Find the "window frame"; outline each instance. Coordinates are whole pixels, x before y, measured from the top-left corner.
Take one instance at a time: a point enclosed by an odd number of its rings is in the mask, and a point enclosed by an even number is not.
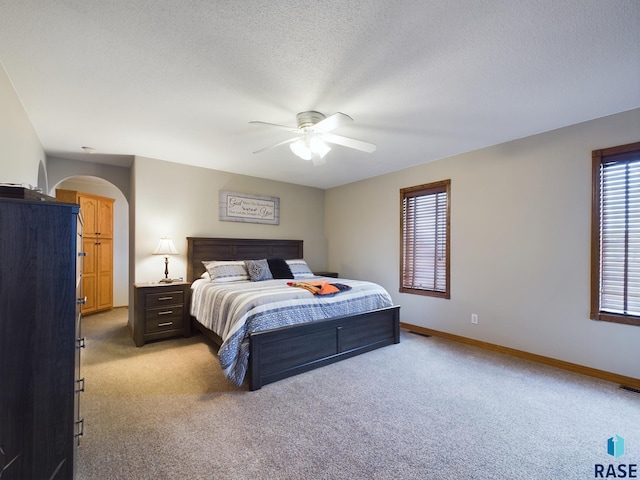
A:
[[[450,256],[451,234],[451,179],[439,181],[400,189],[400,269],[399,276],[400,292],[441,298],[450,299],[451,294],[450,287],[450,268],[451,260]],[[404,204],[406,198],[427,195],[431,195],[444,192],[446,196],[446,223],[445,227],[446,231],[445,248],[445,290],[424,289],[404,286],[404,272],[405,268],[404,261],[405,248],[404,227],[405,223]]]
[[[632,325],[640,326],[640,315],[635,315],[602,311],[601,306],[601,297],[600,293],[601,287],[601,209],[601,166],[608,163],[617,162],[629,162],[640,159],[640,142],[592,151],[592,196],[591,245],[591,284],[590,319]]]

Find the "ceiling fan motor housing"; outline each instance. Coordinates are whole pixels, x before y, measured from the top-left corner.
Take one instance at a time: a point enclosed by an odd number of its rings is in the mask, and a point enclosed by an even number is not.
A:
[[[305,111],[297,114],[296,117],[298,124],[298,128],[301,130],[309,129],[322,120],[326,118],[324,114],[316,111]]]

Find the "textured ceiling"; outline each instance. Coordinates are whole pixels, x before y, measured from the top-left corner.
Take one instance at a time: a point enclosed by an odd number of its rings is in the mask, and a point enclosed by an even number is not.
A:
[[[48,155],[91,160],[80,148],[88,145],[100,152],[99,161],[108,162],[111,155],[136,155],[325,188],[627,110],[640,107],[640,2],[636,0],[522,0],[518,1],[426,0],[404,1],[374,0],[259,1],[77,0],[0,0],[0,58]],[[339,110],[351,116],[355,123],[333,132],[378,144],[377,152],[369,154],[337,146],[326,156],[326,165],[317,167],[294,156],[286,145],[254,155],[253,151],[288,138],[287,132],[247,123],[252,119],[294,126],[296,112],[315,109],[329,115]]]

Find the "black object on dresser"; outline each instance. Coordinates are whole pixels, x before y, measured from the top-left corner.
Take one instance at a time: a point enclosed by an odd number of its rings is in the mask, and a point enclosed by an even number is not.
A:
[[[171,283],[134,284],[135,298],[133,337],[135,345],[139,347],[148,341],[182,335],[186,337],[190,336],[190,317],[188,313],[189,297],[189,283],[180,281]]]
[[[77,438],[83,426],[79,416],[78,396],[84,382],[79,379],[79,349],[83,341],[79,339],[80,318],[79,314],[78,241],[81,230],[78,206],[53,202],[0,198],[0,448],[0,462],[2,479],[73,479]]]

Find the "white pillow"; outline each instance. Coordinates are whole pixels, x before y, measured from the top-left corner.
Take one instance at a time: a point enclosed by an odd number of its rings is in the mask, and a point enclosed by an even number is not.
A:
[[[292,273],[295,279],[300,279],[311,278],[315,277],[315,276],[308,266],[305,260],[301,259],[295,259],[293,260],[286,260],[286,262],[289,266]]]
[[[202,262],[210,276],[211,282],[224,282],[245,281],[249,281],[249,275],[245,266],[244,261],[204,261]]]

